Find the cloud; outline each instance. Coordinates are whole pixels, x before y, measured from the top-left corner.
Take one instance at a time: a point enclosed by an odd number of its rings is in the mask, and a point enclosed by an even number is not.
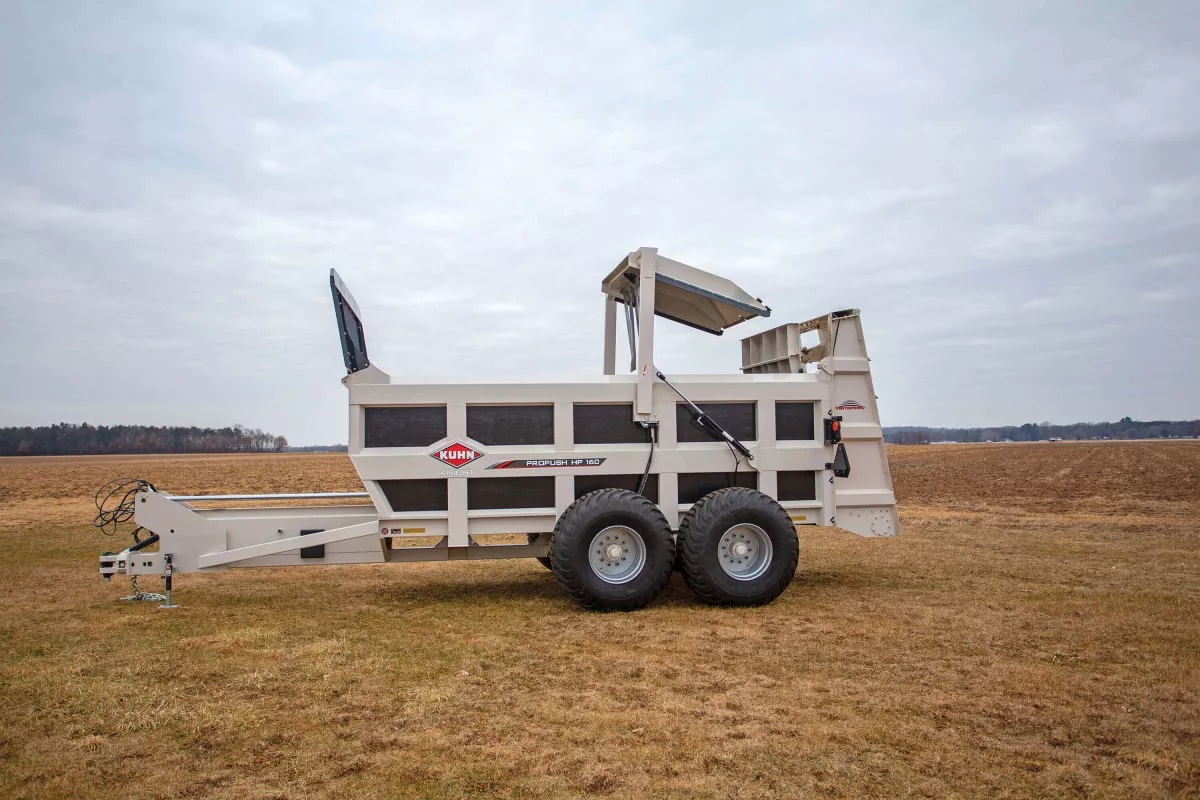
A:
[[[1200,289],[1200,33],[1186,4],[1151,3],[1129,10],[1068,3],[1034,10],[997,2],[961,9],[888,3],[862,7],[620,3],[564,8],[531,4],[187,4],[57,7],[19,3],[0,35],[0,95],[6,98],[0,205],[0,371],[23,378],[0,387],[0,425],[68,420],[246,424],[284,433],[299,443],[345,440],[344,394],[325,277],[336,266],[363,305],[373,361],[399,376],[533,380],[600,371],[601,279],[628,250],[644,245],[732,278],[776,309],[772,319],[746,324],[746,334],[841,307],[862,307],[886,422],[964,424],[1079,418],[1195,416],[1200,362],[1200,336],[1187,310]],[[669,373],[736,370],[740,331],[713,338],[663,323],[658,360]],[[1106,391],[1123,365],[1138,363],[1141,407]]]

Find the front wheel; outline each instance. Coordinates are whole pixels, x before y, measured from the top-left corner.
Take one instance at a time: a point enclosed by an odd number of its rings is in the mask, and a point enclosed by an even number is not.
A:
[[[574,602],[588,609],[629,611],[644,607],[660,594],[669,580],[674,560],[674,545],[669,524],[657,506],[641,495],[627,490],[611,488],[594,491],[579,498],[558,519],[551,542],[551,567],[561,587]]]
[[[536,561],[548,570],[552,570],[551,558],[547,557],[536,557]],[[535,544],[540,538],[541,534],[527,534],[527,539],[529,544]]]
[[[781,594],[792,581],[798,562],[799,541],[794,523],[779,503],[766,495],[752,489],[733,487],[712,492],[699,500],[687,515],[685,524],[681,524],[677,543],[678,565],[689,587],[701,601],[716,605],[748,606],[769,603]]]

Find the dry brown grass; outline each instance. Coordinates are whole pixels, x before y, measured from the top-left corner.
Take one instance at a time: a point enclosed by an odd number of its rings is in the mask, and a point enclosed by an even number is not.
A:
[[[659,603],[636,614],[589,614],[569,606],[544,568],[526,561],[233,572],[180,578],[177,612],[116,602],[128,584],[106,585],[95,576],[96,553],[113,545],[88,526],[91,490],[112,476],[130,472],[174,491],[273,491],[359,488],[344,456],[0,460],[0,700],[0,796],[41,798],[610,797],[1155,797],[1200,795],[1200,444],[1180,442],[957,446],[891,449],[905,535],[895,540],[866,540],[836,531],[804,528],[797,581],[775,605],[729,611],[698,606],[677,579]]]

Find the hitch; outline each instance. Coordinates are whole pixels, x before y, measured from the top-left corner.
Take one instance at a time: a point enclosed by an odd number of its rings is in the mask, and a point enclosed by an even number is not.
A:
[[[99,572],[103,580],[110,581],[113,575],[128,575],[131,579],[132,593],[120,599],[127,601],[149,601],[162,602],[161,608],[174,608],[179,606],[171,603],[170,596],[172,585],[172,554],[138,552],[160,540],[156,534],[118,553],[106,552],[99,557]],[[138,577],[144,575],[159,575],[164,578],[166,593],[142,591],[138,585]]]

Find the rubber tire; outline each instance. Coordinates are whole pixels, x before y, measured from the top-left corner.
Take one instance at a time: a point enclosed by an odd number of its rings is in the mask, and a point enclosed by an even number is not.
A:
[[[699,500],[681,522],[677,546],[681,571],[688,586],[701,601],[714,605],[737,606],[763,605],[776,599],[791,582],[798,564],[799,542],[795,524],[779,503],[763,493],[748,488],[732,487],[712,492]],[[740,581],[727,575],[718,562],[717,551],[721,537],[728,529],[740,523],[752,523],[763,529],[772,541],[773,561],[763,575],[750,581]]]
[[[674,565],[674,570],[682,573],[683,569],[682,560],[683,549],[681,545],[682,540],[690,526],[695,506],[694,504],[693,507],[683,514],[680,518],[676,539],[676,555]]]
[[[623,489],[607,488],[594,491],[579,498],[558,519],[551,540],[551,557],[552,569],[561,587],[571,600],[587,610],[630,611],[642,608],[658,597],[668,583],[674,563],[674,542],[669,524],[657,506],[640,494]],[[588,553],[592,540],[599,531],[613,525],[625,525],[640,534],[646,548],[646,562],[641,573],[626,584],[609,584],[600,579],[590,567]]]
[[[547,557],[539,557],[535,560],[548,570],[552,570],[551,558]],[[528,544],[535,544],[540,537],[540,534],[527,534]]]

